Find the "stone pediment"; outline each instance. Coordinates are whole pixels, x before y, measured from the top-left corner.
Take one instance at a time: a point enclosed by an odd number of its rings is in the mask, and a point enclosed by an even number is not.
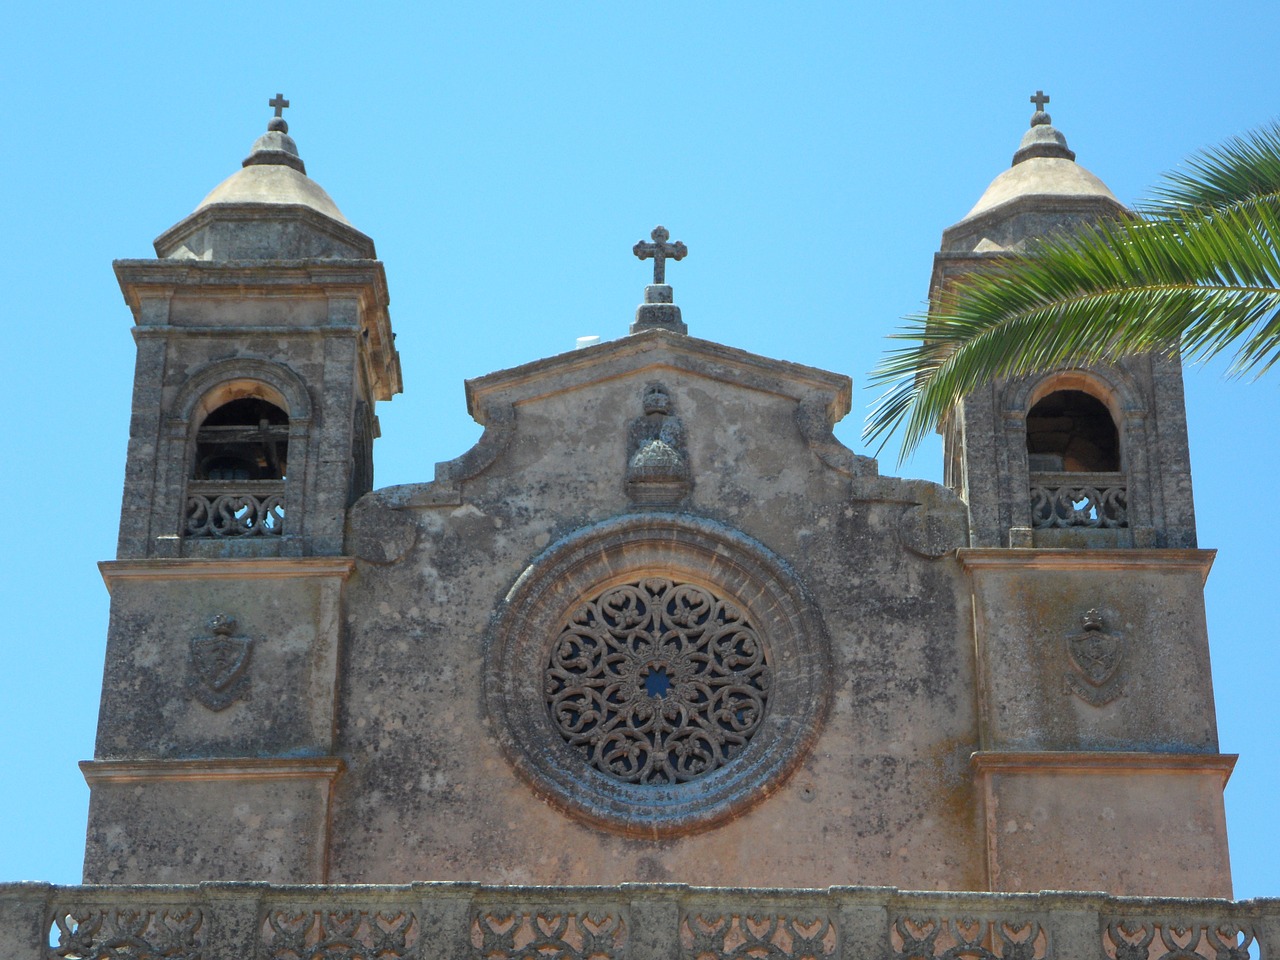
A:
[[[851,410],[851,380],[847,376],[804,365],[769,358],[717,343],[653,328],[612,341],[546,358],[466,381],[468,411],[480,424],[487,424],[486,411],[502,405],[519,404],[578,389],[647,369],[667,368],[746,388],[802,401],[822,398],[833,425]]]
[[[434,481],[378,491],[376,496],[383,504],[397,508],[461,503],[460,482],[476,477],[494,464],[516,437],[518,412],[561,400],[568,394],[607,391],[620,381],[667,381],[687,386],[702,380],[713,393],[757,393],[762,404],[791,402],[787,432],[827,466],[844,475],[873,483],[877,472],[875,459],[855,454],[834,437],[831,428],[851,410],[851,380],[847,376],[799,364],[776,360],[713,342],[656,329],[500,371],[465,382],[469,413],[487,429],[474,447],[456,459],[437,464]],[[727,421],[703,424],[710,429],[768,429],[754,422],[736,424]],[[637,388],[629,386],[616,402],[637,404],[626,416],[640,412]],[[580,426],[583,431],[601,429],[587,414]]]

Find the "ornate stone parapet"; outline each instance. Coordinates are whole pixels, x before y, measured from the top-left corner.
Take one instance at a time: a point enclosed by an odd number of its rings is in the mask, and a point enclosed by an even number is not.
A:
[[[807,889],[693,888],[675,884],[625,884],[615,887],[512,887],[457,883],[422,883],[394,886],[282,886],[254,883],[205,883],[197,885],[61,887],[42,884],[0,884],[0,952],[9,960],[135,960],[156,956],[206,960],[236,957],[411,960],[444,957],[483,960],[660,960],[802,960],[1074,960],[1241,960],[1267,953],[1280,925],[1280,902],[1118,897],[1095,893],[909,893],[886,887]]]
[[[260,536],[279,536],[283,533],[285,516],[284,481],[269,480],[265,481],[193,481],[188,483],[182,535],[188,538],[230,538]]]
[[[1125,473],[1031,473],[1030,478],[1031,525],[1036,529],[1076,527],[1097,528],[1128,528],[1128,490]]]

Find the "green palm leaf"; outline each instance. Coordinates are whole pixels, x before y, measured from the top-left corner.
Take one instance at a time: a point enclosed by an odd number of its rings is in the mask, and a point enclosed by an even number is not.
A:
[[[891,337],[911,344],[889,352],[872,375],[872,384],[888,387],[868,417],[863,437],[883,445],[894,431],[904,427],[901,463],[962,397],[995,378],[1023,376],[1041,370],[1117,359],[1122,356],[1156,350],[1177,351],[1194,360],[1234,348],[1234,371],[1261,373],[1280,359],[1280,127],[1273,126],[1192,159],[1185,170],[1168,175],[1151,214],[1089,228],[1068,238],[1041,242],[1025,258],[1011,258],[991,273],[970,276],[929,313],[907,318],[907,328]]]
[[[1144,211],[1150,217],[1178,218],[1187,211],[1210,207],[1218,208],[1234,206],[1251,198],[1280,193],[1280,124],[1274,123],[1231,140],[1186,159],[1182,168],[1167,173],[1153,192],[1153,199],[1142,206]]]

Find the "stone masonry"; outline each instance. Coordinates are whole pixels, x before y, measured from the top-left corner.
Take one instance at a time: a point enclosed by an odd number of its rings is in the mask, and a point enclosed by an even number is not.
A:
[[[1194,945],[1175,917],[1095,894],[1020,899],[995,896],[1048,889],[1131,896],[1230,897],[1222,790],[1235,758],[1218,753],[1202,592],[1214,552],[1197,548],[1179,365],[1152,357],[995,384],[964,401],[944,423],[947,483],[885,477],[831,434],[852,403],[849,377],[691,337],[663,270],[692,251],[660,227],[634,250],[656,269],[629,335],[466,382],[468,411],[485,429],[478,444],[416,485],[374,488],[375,405],[402,390],[383,264],[306,170],[279,110],[241,168],[156,242],[157,258],[116,263],[139,346],[118,556],[101,567],[113,602],[97,744],[83,771],[92,789],[85,867],[87,884],[187,884],[148,891],[0,888],[0,911],[41,917],[68,959],[106,929],[146,942],[223,943],[217,956],[300,956],[330,943],[407,958],[447,930],[458,956],[799,956],[1184,958],[1232,960],[1256,916],[1194,914]],[[962,275],[1023,251],[1029,238],[1125,211],[1039,111],[1016,157],[970,214],[944,233],[930,292],[935,304]],[[970,894],[700,892],[685,887],[884,887]],[[385,886],[246,888],[235,882]]]

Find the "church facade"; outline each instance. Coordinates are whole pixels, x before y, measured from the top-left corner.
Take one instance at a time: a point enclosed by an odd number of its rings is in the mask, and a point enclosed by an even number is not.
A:
[[[220,922],[258,956],[958,956],[1045,959],[1075,942],[1115,960],[1177,955],[1242,960],[1259,921],[1198,901],[1194,935],[1174,933],[1177,923],[1100,907],[1102,894],[1000,895],[1052,890],[1144,897],[1229,898],[1232,890],[1221,793],[1235,758],[1218,752],[1202,589],[1214,554],[1197,546],[1179,363],[1153,356],[996,384],[967,398],[944,422],[945,484],[891,477],[835,440],[831,427],[851,410],[849,378],[690,336],[664,269],[687,252],[660,226],[634,250],[655,269],[628,335],[466,382],[468,411],[486,430],[476,446],[420,484],[373,489],[376,406],[402,389],[382,263],[306,169],[278,109],[242,167],[156,242],[157,259],[116,262],[138,347],[118,557],[101,565],[112,607],[97,744],[82,768],[91,788],[84,882],[109,886],[39,894],[60,957],[87,957],[125,926],[131,884],[177,884],[134,924],[140,942],[201,941]],[[1014,159],[967,216],[944,232],[930,291],[937,305],[955,280],[1023,251],[1031,238],[1126,211],[1039,110]],[[737,913],[722,906],[689,911],[688,888],[737,888]],[[899,890],[936,891],[897,909]],[[344,909],[314,907],[313,897],[346,898]],[[450,922],[453,947],[429,946]],[[11,889],[0,910],[28,902]]]

